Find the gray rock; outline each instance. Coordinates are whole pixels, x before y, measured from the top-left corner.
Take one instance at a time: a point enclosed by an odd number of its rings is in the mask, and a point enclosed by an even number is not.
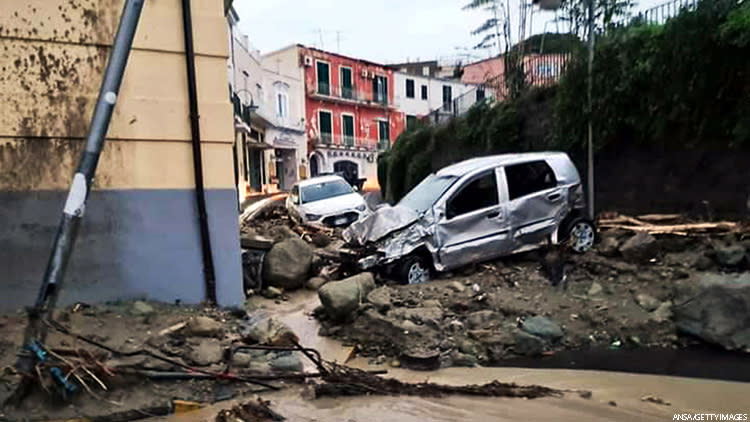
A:
[[[284,225],[278,225],[272,227],[268,230],[268,234],[272,239],[274,243],[278,243],[291,238],[299,238],[298,234],[288,227]]]
[[[266,298],[271,299],[275,299],[280,297],[283,295],[283,291],[281,289],[271,286],[269,286],[262,291],[262,295]]]
[[[211,338],[212,339],[202,339],[197,345],[193,345],[189,350],[187,355],[187,359],[197,366],[208,366],[212,364],[220,362],[223,354],[220,340]]]
[[[304,241],[295,237],[280,242],[274,245],[264,258],[263,275],[267,285],[289,289],[294,289],[302,287],[307,279],[312,264],[313,254],[312,248]]]
[[[632,237],[622,244],[619,249],[621,254],[627,261],[634,262],[645,262],[656,256],[658,251],[658,245],[656,239],[652,236],[650,234],[641,232]]]
[[[443,317],[443,310],[439,307],[418,307],[416,308],[398,308],[394,309],[388,313],[388,316],[400,320],[406,320],[421,324],[429,324],[436,328],[442,328],[440,323]]]
[[[449,283],[448,283],[447,287],[457,293],[460,293],[465,291],[465,286],[459,282],[457,281],[453,281]]]
[[[426,308],[434,308],[432,307],[442,308],[442,305],[440,301],[436,300],[426,300],[422,302],[422,306]]]
[[[548,341],[556,341],[562,338],[564,334],[559,324],[546,317],[536,316],[524,320],[521,326],[522,330],[528,333],[539,337]]]
[[[501,315],[498,313],[491,310],[483,310],[481,311],[477,311],[472,313],[467,316],[467,322],[470,329],[485,328],[489,326],[497,324],[501,322]]]
[[[474,356],[469,354],[465,354],[457,351],[453,351],[450,356],[452,362],[454,366],[461,367],[474,367],[478,365],[478,359]]]
[[[667,301],[660,304],[651,314],[649,318],[650,319],[657,322],[663,322],[667,321],[672,318],[672,306],[673,306],[671,301]]]
[[[327,283],[329,281],[325,278],[321,277],[312,277],[306,282],[305,287],[309,290],[317,291],[320,287]]]
[[[155,311],[153,307],[147,303],[143,301],[137,301],[132,304],[131,312],[133,315],[140,316],[145,316],[153,314]]]
[[[342,319],[358,308],[370,292],[375,289],[374,276],[370,273],[362,273],[343,280],[330,282],[322,286],[318,291],[318,296],[328,315],[335,319]]]
[[[220,322],[205,316],[196,316],[189,320],[185,328],[185,333],[190,336],[205,337],[213,337],[219,335],[223,332],[223,328]]]
[[[740,244],[733,244],[735,245],[726,246],[715,249],[715,256],[717,263],[723,266],[732,267],[738,266],[743,260],[746,254],[745,247]]]
[[[616,237],[612,235],[603,235],[597,248],[600,255],[607,257],[616,257],[619,253],[619,249],[620,243]]]
[[[285,372],[302,372],[303,366],[300,357],[295,354],[285,354],[277,356],[269,362],[269,365],[272,369]]]
[[[392,289],[388,287],[382,287],[374,290],[367,295],[367,301],[373,305],[377,310],[381,312],[385,312],[389,310],[391,306],[392,302],[391,295]]]
[[[695,267],[697,270],[704,271],[709,269],[714,266],[714,262],[708,257],[703,254],[701,254],[695,261]]]
[[[642,308],[648,312],[652,312],[660,306],[661,302],[655,298],[647,294],[638,294],[635,298],[636,303]]]
[[[257,344],[283,346],[294,346],[292,340],[298,341],[297,336],[292,332],[290,328],[278,320],[272,318],[268,318],[264,316],[251,318],[247,325],[241,332],[243,342],[250,344]]]
[[[674,319],[678,329],[686,333],[700,338],[708,342],[720,345],[728,350],[737,350],[750,351],[750,272],[737,275],[704,274],[698,286],[683,293],[672,308]]]
[[[468,355],[477,356],[481,354],[481,350],[479,344],[473,341],[467,339],[462,341],[458,344],[458,348],[461,353]]]
[[[594,296],[601,295],[603,292],[603,288],[599,283],[595,282],[593,282],[590,287],[587,293],[588,296]]]
[[[523,331],[517,331],[515,335],[515,340],[514,351],[518,354],[528,356],[533,356],[540,355],[544,350],[546,345],[543,339]]]

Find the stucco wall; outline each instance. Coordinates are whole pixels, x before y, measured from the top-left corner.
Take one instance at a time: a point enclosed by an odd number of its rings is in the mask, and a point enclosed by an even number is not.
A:
[[[423,116],[442,107],[443,103],[443,86],[450,86],[452,91],[452,99],[454,100],[467,93],[475,92],[476,86],[453,81],[435,78],[431,78],[409,74],[401,72],[394,72],[396,89],[395,96],[395,102],[398,109],[407,115],[418,116]],[[406,95],[406,79],[414,80],[414,98],[408,98]],[[427,100],[423,100],[421,94],[422,86],[427,86],[428,96]],[[489,97],[491,93],[487,90],[486,94]],[[471,97],[472,103],[475,101],[475,97]]]
[[[202,269],[194,195],[194,184],[180,0],[146,1],[111,123],[76,250],[68,274],[64,301],[124,299],[136,296],[196,303],[204,299]],[[0,219],[0,267],[9,269],[0,283],[3,291],[18,291],[23,303],[0,302],[0,307],[29,305],[27,298],[38,287],[71,177],[79,158],[124,0],[30,0],[0,2]],[[227,95],[227,25],[222,2],[192,0],[204,172],[220,303],[233,304],[243,301],[232,162],[232,108]]]

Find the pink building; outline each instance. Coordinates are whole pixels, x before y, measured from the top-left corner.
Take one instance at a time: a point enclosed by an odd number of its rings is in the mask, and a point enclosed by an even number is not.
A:
[[[570,55],[562,54],[528,54],[523,58],[527,84],[534,86],[546,86],[557,82],[562,74]],[[500,100],[508,94],[505,85],[505,57],[501,56],[469,64],[464,67],[461,82],[469,84],[485,84],[496,89],[498,99]]]

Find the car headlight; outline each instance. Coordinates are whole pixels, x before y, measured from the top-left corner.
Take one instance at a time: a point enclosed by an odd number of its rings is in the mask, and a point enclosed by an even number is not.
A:
[[[360,212],[364,212],[367,208],[365,204],[363,204],[361,205],[356,207],[356,210]]]
[[[310,221],[315,221],[321,218],[321,215],[306,213],[305,214],[305,218]]]

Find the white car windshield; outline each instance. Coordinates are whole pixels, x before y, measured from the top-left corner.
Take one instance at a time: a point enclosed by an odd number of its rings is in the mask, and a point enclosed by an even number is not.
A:
[[[439,176],[431,174],[414,188],[405,196],[401,200],[399,204],[412,209],[418,213],[421,213],[431,208],[442,195],[458,178],[457,176]]]
[[[318,201],[352,193],[352,187],[344,181],[338,180],[317,183],[305,186],[300,188],[300,194],[301,203],[306,203]]]

